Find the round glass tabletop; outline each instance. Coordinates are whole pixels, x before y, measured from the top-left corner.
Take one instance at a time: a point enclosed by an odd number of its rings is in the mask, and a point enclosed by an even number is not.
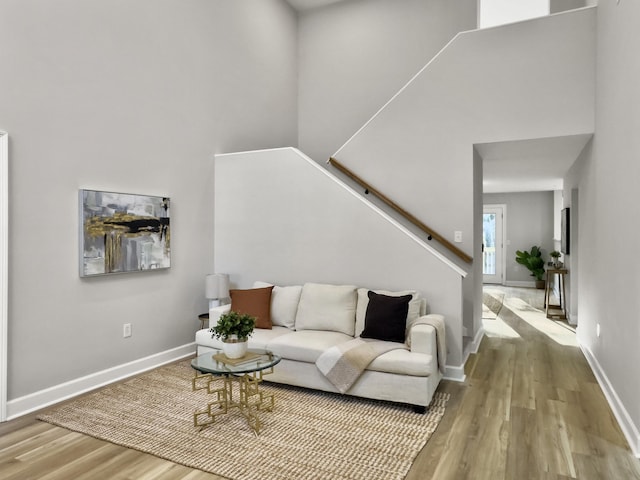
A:
[[[191,365],[194,369],[202,373],[223,374],[238,374],[249,373],[263,370],[272,367],[281,361],[281,357],[269,351],[261,349],[249,349],[246,355],[240,359],[228,359],[221,350],[216,350],[203,354],[192,360]]]

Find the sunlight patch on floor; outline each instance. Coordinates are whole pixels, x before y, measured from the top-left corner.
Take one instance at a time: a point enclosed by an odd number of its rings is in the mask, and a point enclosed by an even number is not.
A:
[[[574,331],[566,325],[547,318],[545,312],[537,309],[520,299],[513,297],[505,297],[504,306],[508,308],[524,321],[554,341],[561,345],[578,347],[577,339]]]
[[[505,292],[495,288],[489,288],[485,287],[484,289],[483,287],[483,293],[490,295],[495,299],[500,302],[503,302],[506,295]]]
[[[483,324],[484,332],[487,337],[498,338],[520,338],[520,335],[512,328],[499,318],[489,319],[483,320]]]
[[[484,304],[482,306],[482,319],[487,319],[494,320],[498,317],[497,316],[494,312],[489,309],[489,307]]]

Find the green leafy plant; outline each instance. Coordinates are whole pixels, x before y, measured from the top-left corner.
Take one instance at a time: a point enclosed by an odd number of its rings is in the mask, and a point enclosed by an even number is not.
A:
[[[553,260],[549,263],[555,268],[559,268],[561,265],[559,258],[562,254],[558,251],[555,250],[549,253],[550,256]]]
[[[208,330],[212,333],[212,337],[219,338],[223,340],[228,338],[232,335],[237,335],[238,339],[242,340],[246,340],[253,332],[255,325],[256,318],[250,315],[231,311],[220,316],[216,325]]]
[[[538,246],[533,246],[530,251],[516,251],[516,262],[524,266],[531,271],[531,276],[534,276],[538,281],[542,281],[545,272],[544,265],[544,261],[542,258],[542,252]]]

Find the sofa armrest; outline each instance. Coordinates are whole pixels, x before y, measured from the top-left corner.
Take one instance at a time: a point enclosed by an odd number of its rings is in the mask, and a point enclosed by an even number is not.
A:
[[[229,304],[217,306],[210,308],[209,313],[209,327],[212,327],[216,325],[220,316],[224,314],[229,312],[231,305]]]
[[[425,324],[417,324],[412,326],[409,332],[409,346],[411,352],[433,355],[435,359],[437,354],[436,333],[435,329],[433,326]]]

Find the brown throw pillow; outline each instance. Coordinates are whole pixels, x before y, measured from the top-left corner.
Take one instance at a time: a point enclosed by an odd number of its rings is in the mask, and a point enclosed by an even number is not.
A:
[[[272,324],[270,311],[271,307],[271,298],[273,286],[268,287],[244,290],[234,289],[230,290],[231,305],[230,310],[238,313],[247,314],[256,317],[256,328],[268,329],[272,329]]]

